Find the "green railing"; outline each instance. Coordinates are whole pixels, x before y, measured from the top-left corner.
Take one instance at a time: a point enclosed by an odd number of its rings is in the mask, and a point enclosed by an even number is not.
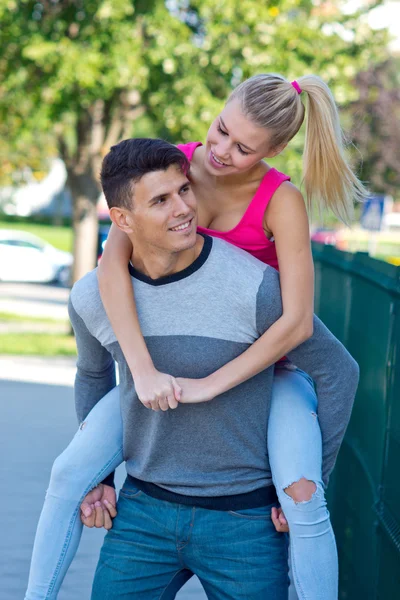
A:
[[[329,503],[338,546],[340,565],[340,600],[393,600],[400,597],[400,268],[371,258],[365,253],[352,254],[339,251],[332,247],[313,244],[316,278],[316,312],[331,331],[343,342],[360,366],[360,383],[351,419],[328,490]]]

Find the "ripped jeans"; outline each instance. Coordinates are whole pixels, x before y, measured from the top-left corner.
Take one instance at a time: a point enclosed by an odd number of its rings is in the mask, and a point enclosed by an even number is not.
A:
[[[335,539],[326,503],[322,478],[322,440],[317,414],[317,399],[312,378],[288,361],[276,364],[268,429],[268,451],[273,480],[282,509],[288,522],[290,533],[290,544],[289,549],[292,575],[299,600],[338,600],[338,559]],[[308,501],[296,502],[284,491],[291,485],[303,478],[315,484],[315,490]]]
[[[300,600],[337,600],[338,576],[336,545],[325,500],[321,474],[322,451],[321,434],[316,416],[317,404],[313,383],[309,376],[288,361],[276,364],[268,432],[268,451],[275,487],[290,528],[290,552],[295,587]],[[28,585],[25,600],[55,600],[67,571],[77,551],[83,527],[80,518],[80,505],[86,494],[99,483],[123,461],[122,438],[123,433],[119,399],[119,389],[115,388],[94,407],[66,449],[55,461],[35,538]],[[317,489],[309,501],[296,504],[284,490],[302,477],[315,483]]]

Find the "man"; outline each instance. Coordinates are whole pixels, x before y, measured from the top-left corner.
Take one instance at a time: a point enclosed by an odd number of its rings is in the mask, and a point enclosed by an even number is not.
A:
[[[266,598],[280,600],[287,597],[287,540],[276,531],[270,519],[271,508],[277,501],[266,454],[266,433],[273,367],[211,401],[192,405],[182,403],[174,410],[155,412],[142,405],[133,393],[134,387],[130,372],[104,311],[98,290],[96,272],[89,273],[73,287],[70,302],[70,314],[78,345],[78,371],[75,389],[78,418],[83,421],[93,406],[114,386],[114,359],[119,364],[121,407],[124,431],[124,454],[128,475],[118,500],[118,514],[104,542],[93,586],[93,600],[127,597],[147,599],[172,597],[190,571],[198,575],[210,599]],[[160,140],[127,140],[112,148],[102,164],[102,183],[114,223],[129,235],[135,244],[130,269],[142,331],[157,369],[179,377],[204,378],[241,353],[277,320],[282,312],[278,272],[221,240],[196,234],[196,203],[187,175],[189,164],[178,148]],[[324,451],[324,480],[329,476],[348,420],[358,379],[358,368],[341,344],[315,319],[313,337],[288,355],[290,359],[316,379],[320,404],[332,404],[332,420]],[[328,365],[340,365],[339,374]]]

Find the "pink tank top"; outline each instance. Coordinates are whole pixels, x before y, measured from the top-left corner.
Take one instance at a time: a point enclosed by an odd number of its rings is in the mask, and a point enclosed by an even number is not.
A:
[[[275,243],[267,239],[263,227],[264,216],[266,208],[273,195],[282,182],[290,180],[291,178],[273,168],[271,168],[264,176],[254,196],[239,223],[231,230],[224,232],[201,227],[197,228],[199,232],[223,239],[234,245],[243,249],[251,254],[263,262],[278,270],[278,264]],[[198,146],[202,145],[201,142],[193,142],[177,146],[185,154],[189,161],[191,161],[195,151]]]

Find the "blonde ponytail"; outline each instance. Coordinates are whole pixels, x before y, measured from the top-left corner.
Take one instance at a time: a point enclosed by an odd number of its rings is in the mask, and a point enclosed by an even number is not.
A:
[[[311,75],[298,78],[298,82],[302,91],[307,93],[306,126],[305,144],[303,158],[303,177],[308,208],[310,209],[315,199],[321,208],[331,209],[343,222],[350,224],[354,214],[354,201],[362,201],[368,196],[368,192],[352,170],[345,155],[345,140],[340,124],[338,111],[332,94],[328,86],[318,76]]]
[[[307,93],[307,110],[305,111],[298,89],[282,76],[274,74],[264,74],[254,76],[240,84],[232,93],[228,100],[239,99],[244,114],[257,125],[270,130],[272,134],[271,141],[272,149],[288,143],[300,129],[306,112],[306,137],[303,157],[304,181],[307,205],[310,211],[315,203],[320,210],[326,208],[332,210],[340,220],[348,224],[352,221],[354,201],[362,201],[369,194],[352,170],[345,156],[345,146],[343,133],[341,129],[337,107],[328,86],[317,76],[311,75],[298,78],[297,82],[303,92]]]

